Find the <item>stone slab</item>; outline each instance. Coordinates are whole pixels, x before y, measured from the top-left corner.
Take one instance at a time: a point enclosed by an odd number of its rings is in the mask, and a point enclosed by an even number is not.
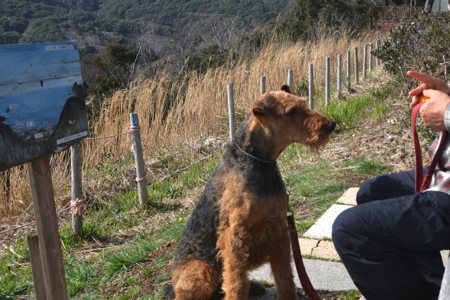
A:
[[[308,231],[302,236],[306,238],[316,239],[320,240],[321,239],[331,239],[332,224],[338,215],[343,211],[351,207],[351,205],[333,204],[317,221],[314,225],[311,226]]]
[[[316,290],[339,291],[357,290],[355,286],[342,263],[337,262],[309,259],[304,259],[303,261],[308,275],[313,286]],[[275,283],[272,275],[271,269],[269,264],[265,264],[250,273],[248,278],[273,284]],[[294,280],[297,287],[301,288],[301,284],[297,275],[294,263],[292,261],[292,268],[294,275]]]
[[[347,189],[344,193],[337,201],[337,203],[348,205],[357,205],[356,200],[356,196],[359,189],[358,187],[354,187]]]
[[[303,256],[307,255],[308,256],[315,258],[327,260],[340,261],[340,258],[335,249],[332,241],[324,240],[317,240],[313,239],[299,238],[300,248]]]

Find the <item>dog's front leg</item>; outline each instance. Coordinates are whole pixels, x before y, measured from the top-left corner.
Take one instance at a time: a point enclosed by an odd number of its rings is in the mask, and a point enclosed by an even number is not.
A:
[[[223,289],[225,293],[225,299],[227,300],[248,299],[249,285],[249,281],[246,274],[248,263],[249,250],[245,243],[246,231],[240,225],[235,225],[223,230],[221,230],[218,241],[218,245],[223,264]]]
[[[279,237],[281,238],[276,241],[277,246],[273,248],[269,256],[270,263],[275,282],[277,287],[278,297],[279,300],[288,300],[297,299],[295,284],[294,284],[291,266],[290,261],[290,245],[288,232],[286,227],[286,231],[283,230]]]

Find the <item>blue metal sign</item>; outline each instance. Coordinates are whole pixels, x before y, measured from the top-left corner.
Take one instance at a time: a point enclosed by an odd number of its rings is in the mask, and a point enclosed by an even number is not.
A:
[[[0,45],[0,171],[64,150],[70,145],[86,137],[88,133],[87,113],[85,103],[85,90],[82,80],[79,54],[76,42],[60,42],[29,44]]]

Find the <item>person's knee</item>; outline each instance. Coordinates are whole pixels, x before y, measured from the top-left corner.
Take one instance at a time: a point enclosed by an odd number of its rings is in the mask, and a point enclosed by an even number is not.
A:
[[[369,179],[364,182],[359,189],[356,196],[356,202],[358,205],[361,204],[369,202],[372,200],[371,197],[371,187],[373,183],[373,179]]]
[[[357,205],[361,204],[366,203],[383,198],[382,195],[385,191],[388,185],[389,177],[390,176],[384,175],[376,177],[367,180],[362,184],[357,193],[356,198]]]
[[[340,250],[344,249],[350,240],[353,239],[352,229],[353,219],[354,217],[349,210],[353,208],[349,208],[338,215],[333,223],[332,228],[332,239],[336,249],[339,254]]]

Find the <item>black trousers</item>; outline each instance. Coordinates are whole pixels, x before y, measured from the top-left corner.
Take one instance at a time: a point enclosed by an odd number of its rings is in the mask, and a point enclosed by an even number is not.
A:
[[[334,222],[332,234],[334,245],[342,261],[355,284],[367,300],[420,300],[437,299],[444,270],[440,250],[450,249],[450,195],[440,192],[432,192],[414,193],[414,170],[376,177],[367,181],[361,186],[357,196],[358,205],[350,208],[341,213]]]

